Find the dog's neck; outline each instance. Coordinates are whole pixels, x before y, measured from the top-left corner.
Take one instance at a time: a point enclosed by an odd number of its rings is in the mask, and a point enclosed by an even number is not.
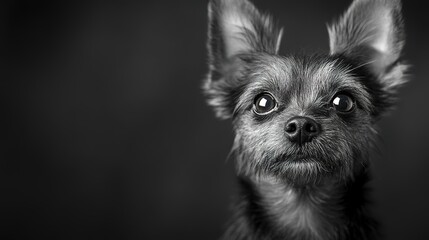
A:
[[[340,216],[343,206],[341,206],[341,190],[334,184],[330,182],[319,186],[305,187],[292,187],[285,183],[277,181],[274,179],[260,179],[254,182],[255,189],[259,194],[261,203],[265,208],[273,223],[276,229],[288,229],[289,234],[296,235],[301,235],[313,239],[325,239],[325,232],[334,232],[335,228],[330,224]]]
[[[240,178],[243,197],[234,223],[226,234],[235,239],[298,239],[302,240],[307,239],[372,239],[375,232],[373,220],[367,214],[364,186],[368,177],[364,174],[356,179],[346,183],[329,179],[316,186],[306,187],[293,187],[284,182],[278,181],[273,178]]]
[[[274,179],[260,179],[254,182],[255,189],[259,195],[261,204],[265,209],[276,229],[288,229],[296,235],[300,233],[309,236],[313,236],[313,239],[321,239],[321,236],[320,232],[325,228],[321,225],[327,222],[319,210],[320,206],[316,206],[325,202],[339,203],[336,192],[332,191],[333,195],[332,197],[327,194],[320,194],[325,190],[318,190],[320,191],[305,189],[299,189],[291,187],[286,184],[279,182]]]

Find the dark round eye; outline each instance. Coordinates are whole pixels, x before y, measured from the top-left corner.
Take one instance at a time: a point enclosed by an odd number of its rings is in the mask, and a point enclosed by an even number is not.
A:
[[[335,96],[332,102],[332,104],[335,110],[339,112],[346,113],[352,111],[354,108],[355,103],[353,99],[349,96],[345,94],[339,94]]]
[[[256,113],[262,115],[264,115],[270,113],[276,106],[276,102],[272,95],[268,93],[262,93],[255,98],[254,107]]]

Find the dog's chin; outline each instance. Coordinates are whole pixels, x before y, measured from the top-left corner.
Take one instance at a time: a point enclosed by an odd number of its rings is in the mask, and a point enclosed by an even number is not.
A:
[[[332,166],[327,166],[324,160],[308,157],[297,157],[295,158],[290,158],[277,160],[273,166],[270,170],[272,174],[276,177],[281,179],[294,186],[303,187],[311,185],[316,185],[321,182],[327,177],[332,176]]]

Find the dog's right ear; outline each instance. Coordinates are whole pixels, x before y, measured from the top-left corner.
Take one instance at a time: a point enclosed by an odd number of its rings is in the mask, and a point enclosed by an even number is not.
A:
[[[240,56],[257,52],[263,52],[271,54],[276,54],[279,48],[282,32],[282,30],[275,27],[270,16],[262,14],[248,0],[210,0],[208,8],[209,25],[208,28],[208,42],[209,72],[204,87],[210,105],[214,106],[217,116],[223,119],[231,118],[238,89],[244,84],[240,76],[245,65]]]
[[[402,62],[401,55],[405,40],[404,27],[401,11],[401,0],[354,0],[351,6],[340,19],[329,27],[330,45],[332,55],[339,54],[360,61],[360,67],[367,70],[375,79],[371,79],[375,84],[381,88],[377,92],[377,108],[374,114],[379,115],[389,109],[395,101],[398,89],[407,81],[406,75],[407,65]]]

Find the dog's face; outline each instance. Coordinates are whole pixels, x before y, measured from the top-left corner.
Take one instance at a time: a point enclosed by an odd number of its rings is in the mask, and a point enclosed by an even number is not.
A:
[[[290,58],[266,55],[258,56],[250,56],[251,60],[246,64],[247,70],[243,71],[242,80],[248,82],[242,86],[241,94],[237,97],[234,112],[234,125],[236,132],[236,146],[241,148],[236,152],[241,155],[237,160],[239,165],[238,169],[247,174],[257,171],[281,176],[294,182],[316,181],[321,175],[334,173],[348,176],[353,170],[354,160],[361,161],[357,154],[363,154],[361,149],[369,149],[369,144],[372,139],[372,111],[373,107],[371,95],[353,72],[350,66],[344,64],[337,58],[322,57]]]
[[[374,135],[373,124],[392,104],[397,88],[404,82],[403,73],[406,67],[398,62],[403,43],[402,24],[400,16],[400,5],[397,1],[375,0],[356,0],[340,21],[329,29],[331,41],[331,54],[308,56],[279,56],[278,52],[282,31],[274,26],[269,16],[261,15],[247,0],[216,0],[209,3],[209,43],[210,69],[205,88],[210,104],[215,107],[217,115],[222,118],[232,118],[236,137],[233,150],[237,158],[237,168],[240,174],[272,176],[300,185],[314,183],[326,176],[335,176],[341,178],[351,177],[355,171],[366,165],[367,155]]]

